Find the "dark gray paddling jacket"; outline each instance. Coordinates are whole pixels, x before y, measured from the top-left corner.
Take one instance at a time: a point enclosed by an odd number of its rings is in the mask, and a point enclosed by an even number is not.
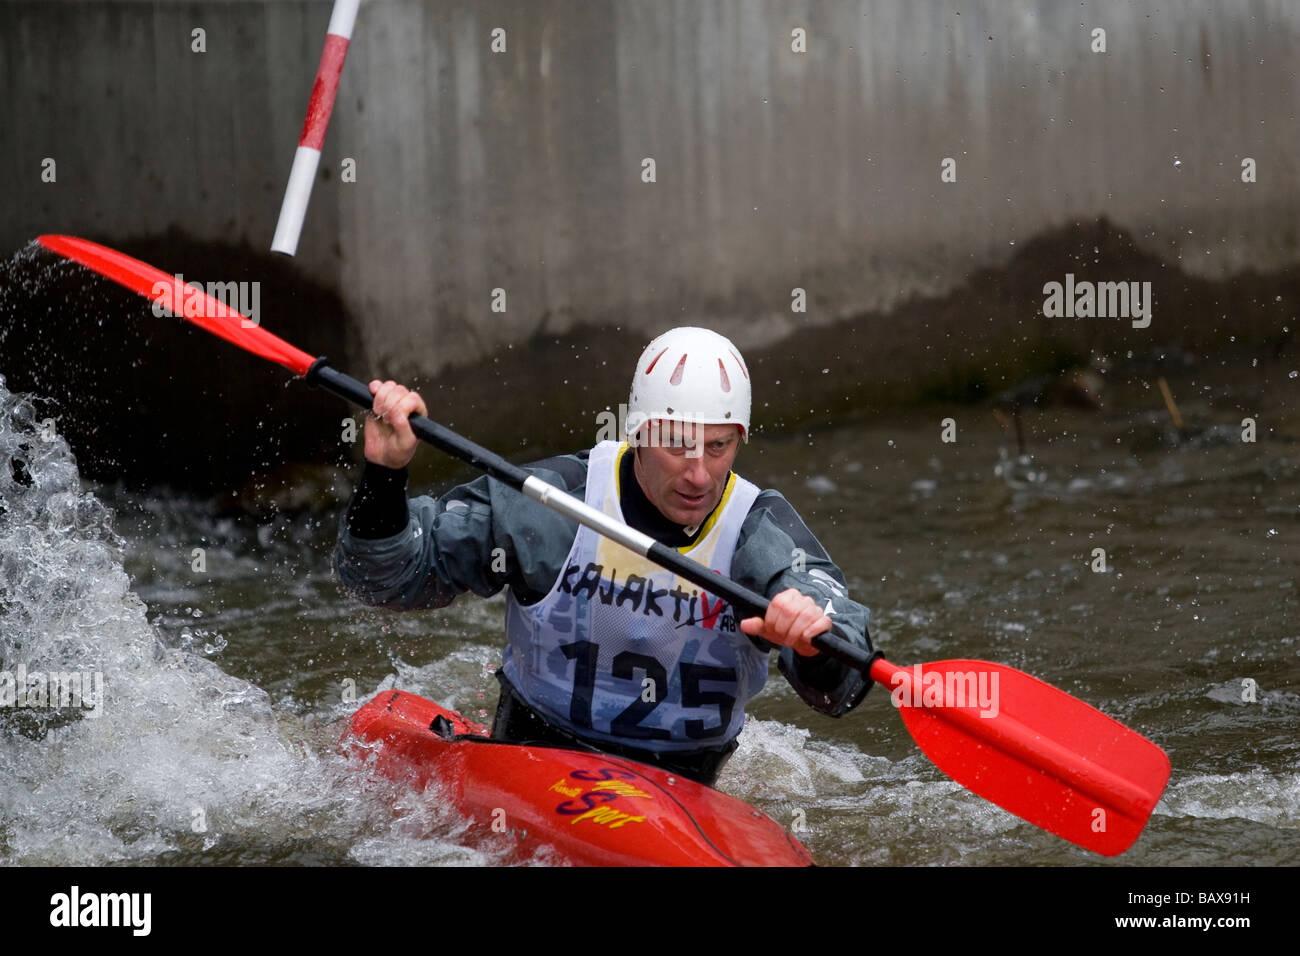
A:
[[[397,610],[444,607],[466,590],[487,598],[509,586],[520,605],[536,603],[556,585],[579,526],[487,475],[434,497],[406,498],[407,472],[366,463],[363,479],[341,521],[334,566],[344,587],[365,603]],[[731,575],[739,584],[770,597],[791,587],[813,598],[822,607],[833,601],[833,619],[851,642],[867,650],[869,609],[848,598],[845,577],[782,494],[767,489],[759,495],[743,523],[732,560]],[[778,668],[802,699],[818,711],[838,718],[859,704],[872,683],[859,672],[824,655],[804,657],[756,638],[749,638],[763,650],[778,650]],[[527,465],[527,471],[581,499],[586,489],[588,451]],[[673,541],[647,527],[639,528],[673,547],[689,539]]]

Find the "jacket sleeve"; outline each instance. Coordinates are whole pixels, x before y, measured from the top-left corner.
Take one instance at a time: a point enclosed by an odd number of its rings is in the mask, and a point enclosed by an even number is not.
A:
[[[485,476],[458,486],[437,497],[421,496],[406,501],[405,480],[390,481],[392,487],[377,490],[366,476],[341,520],[334,566],[343,586],[365,603],[397,610],[444,607],[466,590],[487,598],[509,585],[522,603],[531,603],[548,591],[559,573],[578,526],[496,480]],[[360,511],[374,512],[376,504],[363,495],[400,495],[408,516],[397,532],[378,538],[361,537],[374,523],[357,519]],[[585,464],[579,456],[566,456],[526,467],[528,471],[558,487],[580,494],[585,480]],[[396,507],[391,500],[378,507],[390,516]],[[577,489],[570,483],[581,474]]]
[[[780,493],[769,489],[759,496],[742,526],[731,568],[737,581],[769,597],[792,587],[829,609],[828,614],[852,643],[870,652],[872,648],[868,630],[870,609],[850,599],[845,577],[790,504]],[[779,669],[802,699],[815,709],[836,718],[852,710],[863,698],[873,682],[859,671],[821,653],[810,658],[797,655],[791,648],[781,647],[778,659]],[[778,649],[765,641],[755,640],[761,646]]]

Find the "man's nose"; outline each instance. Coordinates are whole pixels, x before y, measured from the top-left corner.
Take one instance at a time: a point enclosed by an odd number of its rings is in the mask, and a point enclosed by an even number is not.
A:
[[[703,457],[698,447],[692,448],[688,446],[685,456],[686,465],[685,474],[689,481],[695,485],[700,486],[706,485],[709,481],[709,474],[704,465]]]

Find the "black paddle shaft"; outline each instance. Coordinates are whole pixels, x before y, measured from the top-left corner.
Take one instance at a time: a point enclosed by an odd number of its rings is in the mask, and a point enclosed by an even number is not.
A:
[[[427,417],[413,413],[408,420],[413,432],[418,438],[523,493],[525,483],[532,476],[525,470]],[[644,553],[649,559],[707,591],[721,596],[745,616],[765,616],[769,603],[767,598],[702,565],[655,540]],[[367,385],[331,367],[324,356],[314,362],[305,375],[308,384],[323,389],[360,407],[370,409],[373,405],[373,397]],[[812,642],[817,649],[869,675],[870,665],[878,655],[858,647],[845,638],[836,623],[832,622],[832,632],[815,637]],[[601,527],[589,525],[594,531],[603,532]]]

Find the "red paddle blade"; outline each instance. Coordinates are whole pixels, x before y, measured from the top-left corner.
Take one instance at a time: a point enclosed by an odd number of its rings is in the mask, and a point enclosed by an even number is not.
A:
[[[45,234],[36,240],[44,247],[152,300],[158,308],[198,325],[248,351],[277,363],[300,376],[306,373],[314,358],[246,319],[242,314],[203,291],[138,260],[98,244],[74,237]]]
[[[901,668],[880,659],[872,666],[871,677],[888,689],[917,745],[937,766],[958,783],[1020,817],[1082,847],[1110,857],[1123,852],[1137,839],[1164,789],[1170,774],[1169,757],[1154,743],[1087,704],[1019,670],[984,661],[952,660]]]

